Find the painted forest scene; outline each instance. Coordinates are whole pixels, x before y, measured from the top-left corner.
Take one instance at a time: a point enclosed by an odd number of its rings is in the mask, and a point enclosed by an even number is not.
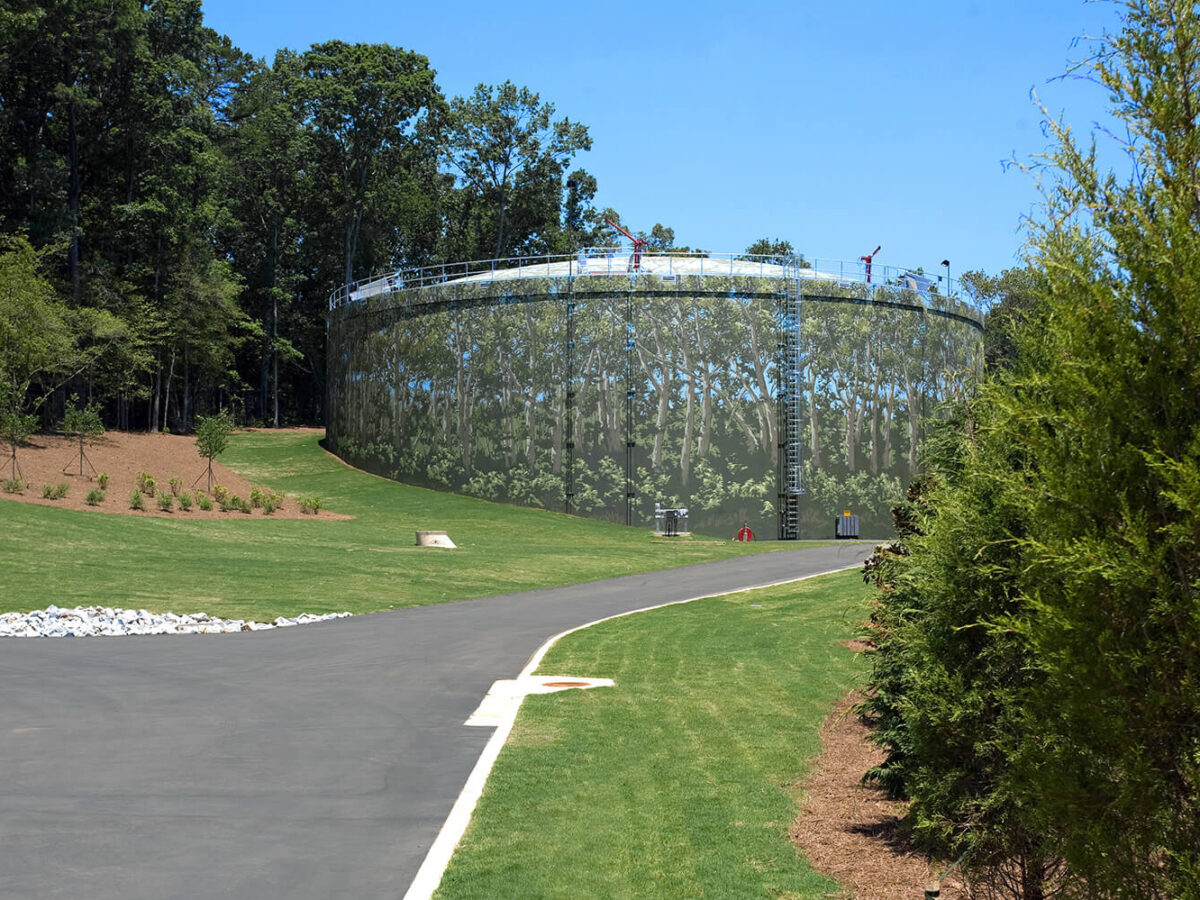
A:
[[[510,503],[563,510],[572,484],[571,512],[624,523],[627,493],[632,491],[630,524],[648,525],[657,505],[689,508],[693,530],[726,537],[747,522],[761,538],[776,534],[780,436],[780,278],[686,278],[675,291],[651,275],[581,279],[577,290],[565,279],[522,279],[409,290],[331,314],[328,447],[353,464],[395,479]],[[879,287],[871,304],[856,303],[864,287],[820,284],[801,303],[801,377],[798,402],[803,420],[802,536],[829,537],[834,516],[851,508],[871,534],[889,534],[891,513],[916,469],[924,425],[980,365],[982,341],[979,329],[932,306],[928,313],[915,292]]]

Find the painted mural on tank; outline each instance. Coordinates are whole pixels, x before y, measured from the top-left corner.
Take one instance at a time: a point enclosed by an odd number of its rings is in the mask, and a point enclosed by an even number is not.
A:
[[[689,508],[692,531],[728,539],[745,523],[763,538],[777,535],[780,475],[780,305],[788,297],[783,279],[743,278],[664,279],[624,275],[605,278],[550,278],[454,285],[397,292],[330,312],[328,447],[350,463],[393,479],[500,501],[553,509],[642,527],[652,524],[655,505]],[[916,470],[924,426],[947,399],[967,389],[982,361],[979,323],[959,304],[905,290],[820,283],[800,292],[799,395],[793,414],[799,414],[804,492],[800,505],[801,537],[833,537],[832,517],[848,508],[860,516],[864,534],[883,537],[890,529],[890,511]]]

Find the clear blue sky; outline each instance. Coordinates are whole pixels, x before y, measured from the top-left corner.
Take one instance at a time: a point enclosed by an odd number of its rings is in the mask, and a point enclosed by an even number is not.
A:
[[[709,2],[619,3],[413,3],[406,0],[205,0],[206,23],[255,56],[270,59],[281,46],[299,50],[328,39],[388,42],[427,55],[447,98],[468,93],[476,84],[510,80],[536,91],[561,114],[588,125],[594,144],[577,162],[598,178],[597,205],[616,208],[629,226],[648,231],[656,221],[673,227],[681,244],[738,252],[760,237],[786,238],[810,258],[854,259],[882,243],[879,264],[936,267],[947,256],[956,275],[968,267],[994,272],[1015,264],[1024,239],[1021,218],[1035,212],[1038,194],[1030,175],[1001,166],[1006,158],[1028,159],[1048,145],[1029,91],[1034,87],[1049,109],[1086,132],[1105,110],[1103,90],[1079,81],[1050,81],[1086,51],[1072,40],[1117,24],[1114,5],[1066,0],[1011,0],[1004,2],[713,3]]]

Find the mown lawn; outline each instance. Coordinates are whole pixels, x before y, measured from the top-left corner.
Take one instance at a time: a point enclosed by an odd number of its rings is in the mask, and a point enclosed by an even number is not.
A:
[[[780,543],[747,544],[653,543],[646,531],[410,487],[352,470],[322,451],[315,434],[256,432],[236,434],[221,461],[255,482],[296,494],[319,494],[327,509],[357,517],[348,521],[282,520],[260,516],[194,521],[61,510],[0,499],[0,611],[26,611],[53,603],[62,606],[98,604],[263,620],[306,612],[368,612],[562,584],[782,548]],[[461,549],[449,551],[414,548],[417,529],[445,529]]]
[[[866,591],[856,570],[789,585],[709,599],[621,618],[567,636],[551,650],[538,671],[544,674],[614,678],[615,687],[528,697],[438,893],[439,900],[506,897],[537,898],[822,898],[838,892],[837,884],[813,871],[787,838],[801,792],[797,785],[820,750],[819,727],[835,700],[862,680],[863,662],[839,643],[854,636],[866,609]]]

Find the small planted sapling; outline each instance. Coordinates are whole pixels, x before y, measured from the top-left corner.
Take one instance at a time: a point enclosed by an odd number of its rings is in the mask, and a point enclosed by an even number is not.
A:
[[[134,510],[145,510],[145,503],[143,495],[141,491],[135,488],[131,493],[130,498],[130,508]]]
[[[214,476],[212,467],[215,459],[226,449],[234,427],[233,422],[227,411],[222,410],[218,415],[198,418],[195,442],[200,456],[207,460],[207,470],[201,477],[207,476],[207,488],[212,489]]]
[[[105,430],[98,409],[92,404],[83,407],[75,406],[76,398],[73,394],[71,404],[66,407],[61,424],[61,430],[67,437],[78,439],[78,474],[83,476],[85,461],[90,468],[92,463],[86,458],[85,443],[89,443],[103,434]]]

